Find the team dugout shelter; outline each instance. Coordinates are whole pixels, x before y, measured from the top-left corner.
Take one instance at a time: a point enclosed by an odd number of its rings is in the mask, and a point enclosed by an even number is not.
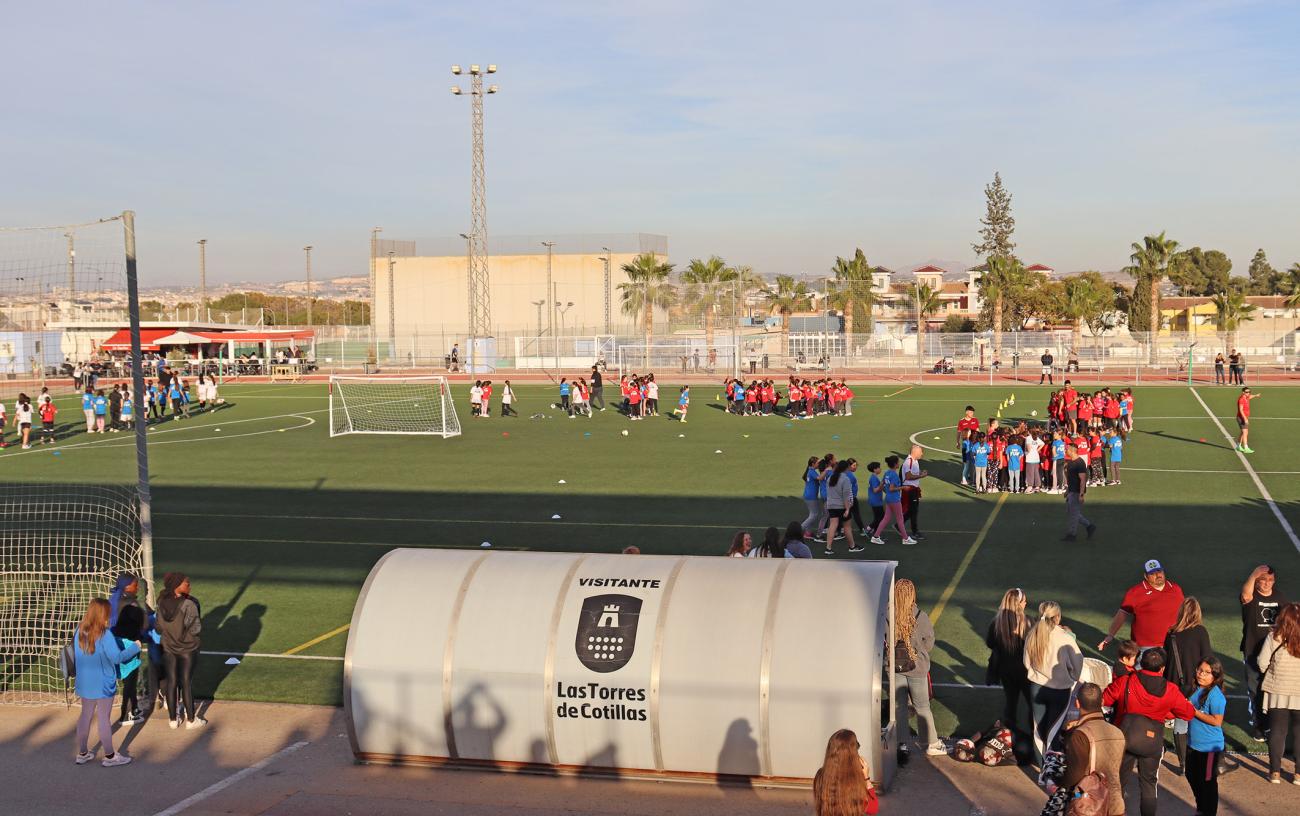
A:
[[[302,361],[315,359],[315,332],[309,329],[285,330],[250,329],[211,329],[201,330],[176,326],[141,328],[141,351],[146,352],[168,353],[180,349],[190,362],[213,361],[234,367],[241,355],[253,355],[264,361],[272,359],[279,350],[297,349],[299,353],[295,360]],[[114,354],[128,353],[132,347],[129,327],[117,330],[99,345],[100,350]]]

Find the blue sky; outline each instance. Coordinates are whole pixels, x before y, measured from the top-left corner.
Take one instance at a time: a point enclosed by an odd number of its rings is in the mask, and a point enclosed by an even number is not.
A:
[[[901,265],[933,258],[967,262],[983,208],[982,188],[998,169],[1013,193],[1020,255],[1064,270],[1120,268],[1132,241],[1161,228],[1185,244],[1226,250],[1241,275],[1258,246],[1281,268],[1300,258],[1300,55],[1300,4],[1280,2],[897,3],[497,2],[487,4],[294,2],[144,3],[8,3],[0,54],[6,82],[0,224],[62,223],[133,208],[138,212],[142,279],[148,285],[196,278],[196,239],[207,238],[210,279],[281,279],[300,275],[303,244],[314,244],[317,275],[365,274],[369,228],[382,224],[386,237],[422,239],[466,230],[469,206],[469,103],[449,94],[451,63],[497,62],[502,92],[486,101],[489,227],[493,234],[665,232],[674,261],[715,253],[766,273],[819,273],[860,245],[874,264]]]

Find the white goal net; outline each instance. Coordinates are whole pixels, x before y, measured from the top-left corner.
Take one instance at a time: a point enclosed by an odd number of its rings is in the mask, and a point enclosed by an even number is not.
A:
[[[392,377],[336,376],[330,377],[330,435],[335,436],[355,433],[436,435],[444,437],[461,435],[461,429],[448,381],[442,376]]]
[[[0,484],[0,638],[0,703],[31,705],[65,701],[65,683],[59,667],[58,654],[71,639],[91,598],[108,597],[120,573],[145,574],[138,499],[135,488],[119,485],[34,484]],[[141,596],[146,582],[141,581]]]
[[[672,372],[688,374],[701,373],[728,375],[735,370],[742,368],[743,359],[738,357],[736,345],[729,343],[716,343],[710,346],[701,338],[697,341],[664,341],[648,344],[619,344],[613,363],[619,373],[647,373],[666,374]]]

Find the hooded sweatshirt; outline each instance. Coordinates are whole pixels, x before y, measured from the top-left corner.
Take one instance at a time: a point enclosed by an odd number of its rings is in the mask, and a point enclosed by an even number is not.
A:
[[[188,596],[172,596],[161,598],[155,624],[161,635],[164,650],[176,654],[182,654],[199,650],[200,644],[201,620],[196,602]]]
[[[1194,708],[1173,683],[1169,683],[1160,673],[1140,670],[1113,680],[1103,693],[1103,705],[1114,707],[1114,724],[1121,727],[1124,716],[1129,713],[1139,714],[1161,723],[1174,718],[1187,721],[1193,720],[1195,713]]]

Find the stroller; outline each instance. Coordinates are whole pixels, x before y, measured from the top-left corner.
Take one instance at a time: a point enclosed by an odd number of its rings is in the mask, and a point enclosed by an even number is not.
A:
[[[1080,679],[1071,691],[1070,701],[1061,717],[1053,725],[1045,742],[1040,740],[1036,728],[1034,735],[1035,745],[1041,752],[1044,760],[1038,779],[1039,785],[1045,788],[1055,787],[1063,776],[1065,769],[1063,746],[1063,732],[1066,724],[1078,719],[1081,715],[1076,700],[1078,688],[1082,683],[1092,682],[1104,689],[1111,683],[1112,673],[1111,666],[1102,659],[1085,657]],[[1042,816],[1053,816],[1064,813],[1072,791],[1062,788],[1054,788],[1042,812]]]

